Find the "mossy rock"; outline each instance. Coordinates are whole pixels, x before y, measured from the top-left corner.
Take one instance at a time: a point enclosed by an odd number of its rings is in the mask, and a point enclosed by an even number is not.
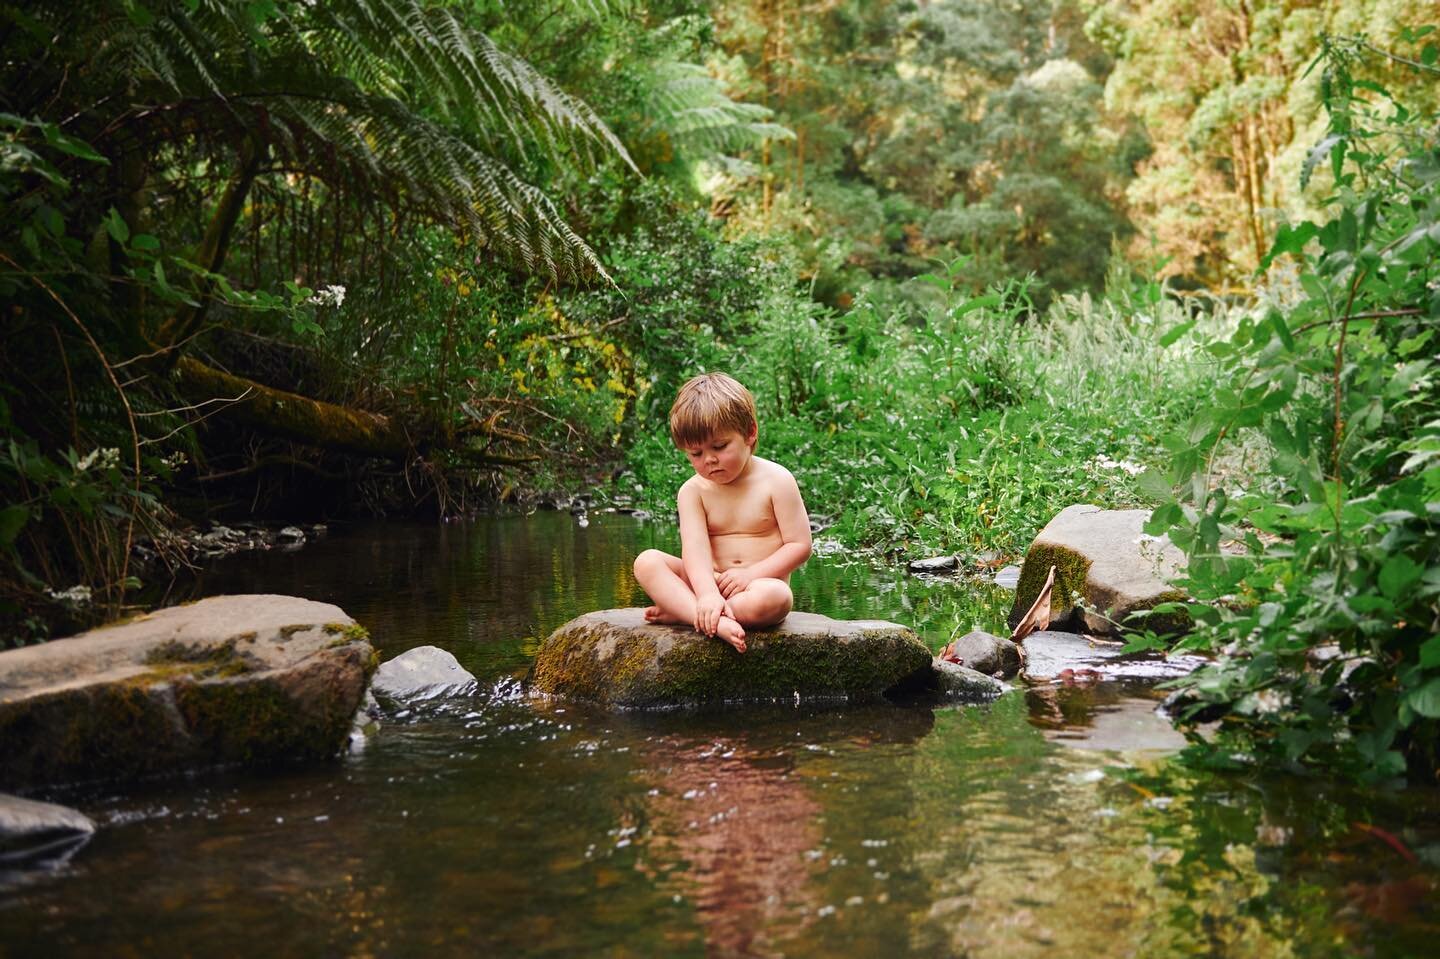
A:
[[[17,789],[81,781],[125,779],[224,764],[294,763],[335,756],[347,739],[351,721],[377,662],[372,648],[338,607],[290,596],[217,596],[69,638],[0,654],[0,782]]]
[[[577,698],[616,708],[658,708],[730,702],[759,702],[792,699],[876,700],[916,674],[930,669],[931,653],[909,628],[884,621],[841,621],[810,613],[793,613],[774,629],[750,631],[743,655],[719,639],[706,638],[689,628],[646,624],[640,608],[604,610],[583,615],[558,628],[543,644],[527,679],[533,692]]]
[[[1069,506],[1054,517],[1038,535],[1026,553],[1008,623],[1013,629],[1037,598],[1052,565],[1056,572],[1051,598],[1051,626],[1099,635],[1113,635],[1128,627],[1149,628],[1161,633],[1184,631],[1191,624],[1184,613],[1135,618],[1135,614],[1166,602],[1185,600],[1185,594],[1170,583],[1184,572],[1184,554],[1165,538],[1145,535],[1143,528],[1151,513],[1145,510],[1103,510],[1093,505],[1081,504]],[[1085,609],[1076,605],[1079,598],[1085,599]]]

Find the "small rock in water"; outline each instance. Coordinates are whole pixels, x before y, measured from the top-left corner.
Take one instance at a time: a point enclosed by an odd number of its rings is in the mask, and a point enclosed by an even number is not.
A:
[[[952,572],[958,569],[959,563],[958,558],[953,555],[943,555],[912,561],[908,565],[908,569],[915,573],[927,573],[931,574]]]
[[[462,694],[472,690],[476,683],[475,677],[462,667],[451,653],[433,646],[422,646],[410,650],[380,665],[375,674],[371,689],[379,696],[394,700],[415,701]]]
[[[1008,565],[996,572],[994,579],[995,585],[1010,590],[1014,590],[1017,586],[1021,571],[1018,566]]]
[[[987,675],[999,675],[1003,678],[1013,678],[1019,671],[1023,662],[1020,648],[1011,641],[980,630],[975,630],[953,641],[946,649],[965,666]]]
[[[288,543],[303,543],[306,538],[306,533],[300,528],[296,526],[285,526],[276,533],[276,541]]]
[[[983,702],[996,698],[1007,688],[1005,684],[994,678],[969,667],[937,659],[932,662],[938,692],[942,700],[974,702]]]

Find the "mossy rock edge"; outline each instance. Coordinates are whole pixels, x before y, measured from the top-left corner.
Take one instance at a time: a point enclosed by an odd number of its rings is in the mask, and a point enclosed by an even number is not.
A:
[[[1160,634],[1186,631],[1192,624],[1185,613],[1136,617],[1162,603],[1186,600],[1185,593],[1169,584],[1183,572],[1185,558],[1167,539],[1147,536],[1142,529],[1150,514],[1145,510],[1104,510],[1089,504],[1076,504],[1056,515],[1033,541],[1024,560],[1008,622],[1013,630],[1035,601],[1053,565],[1056,573],[1051,598],[1051,627],[1102,635],[1115,635],[1127,628],[1149,628]],[[1087,608],[1076,605],[1082,597]]]
[[[334,757],[346,741],[352,719],[378,662],[374,650],[337,606],[284,596],[230,596],[174,607],[87,634],[0,654],[0,782],[19,790],[64,783],[123,780],[221,765],[290,764]]]
[[[909,628],[885,621],[842,621],[807,613],[793,613],[774,629],[750,631],[743,655],[720,640],[705,637],[686,627],[647,625],[639,608],[598,611],[582,615],[560,627],[543,643],[527,679],[532,692],[581,699],[615,708],[668,708],[732,702],[766,702],[793,698],[874,701],[917,673],[930,670],[931,653]]]

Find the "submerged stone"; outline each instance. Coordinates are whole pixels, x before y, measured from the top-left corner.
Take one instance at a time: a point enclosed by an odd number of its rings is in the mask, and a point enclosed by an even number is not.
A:
[[[326,758],[336,755],[346,739],[376,660],[364,630],[336,606],[288,596],[239,595],[217,597],[163,610],[67,639],[0,653],[0,782],[21,789],[46,784],[151,775],[220,764],[262,764]]]
[[[959,567],[959,559],[954,555],[942,555],[912,561],[908,563],[908,568],[911,572],[931,574],[949,573],[957,571]]]
[[[964,665],[936,659],[932,664],[935,688],[942,701],[986,702],[999,696],[1007,688],[1004,683],[991,676]]]
[[[909,628],[885,621],[842,621],[815,614],[795,612],[774,629],[750,631],[743,655],[719,639],[707,638],[686,627],[646,624],[641,608],[589,612],[561,626],[543,643],[528,677],[529,687],[537,693],[574,697],[613,707],[669,707],[712,703],[837,698],[861,701],[879,699],[890,689],[930,669],[931,653]]]
[[[0,864],[9,865],[52,863],[65,860],[87,842],[95,831],[95,823],[80,812],[64,806],[0,794]]]
[[[1100,637],[1060,631],[1038,631],[1027,636],[1023,642],[1026,652],[1024,677],[1033,681],[1047,681],[1065,677],[1067,673],[1092,676],[1097,680],[1137,680],[1156,681],[1184,676],[1206,662],[1203,658],[1190,655],[1174,655],[1164,656],[1154,653],[1124,653],[1124,643]]]
[[[409,650],[381,664],[375,674],[371,688],[378,697],[394,700],[413,701],[426,700],[444,696],[459,695],[474,689],[476,682],[475,677],[463,668],[452,654],[435,646],[421,646]]]
[[[1052,565],[1056,570],[1051,599],[1052,627],[1112,636],[1137,613],[1167,602],[1185,599],[1184,593],[1170,584],[1184,569],[1184,554],[1166,538],[1149,536],[1142,530],[1150,515],[1148,510],[1103,510],[1093,505],[1077,504],[1064,509],[1047,524],[1026,553],[1008,623],[1014,627],[1038,597]],[[1189,625],[1184,613],[1144,618],[1128,623],[1162,632],[1178,631]]]

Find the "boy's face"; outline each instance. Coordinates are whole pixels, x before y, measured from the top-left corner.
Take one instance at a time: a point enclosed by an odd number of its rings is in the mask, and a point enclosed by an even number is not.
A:
[[[682,448],[698,476],[720,484],[730,484],[742,474],[753,452],[757,434],[746,436],[735,430],[729,430],[714,434],[701,444]]]

